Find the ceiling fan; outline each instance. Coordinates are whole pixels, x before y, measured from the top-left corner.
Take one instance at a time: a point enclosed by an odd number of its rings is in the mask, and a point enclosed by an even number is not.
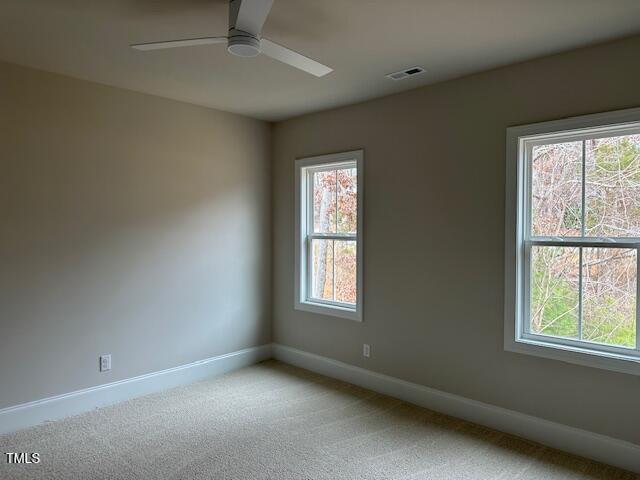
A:
[[[316,76],[321,77],[333,71],[333,69],[283,46],[261,37],[261,32],[274,0],[229,0],[229,25],[228,36],[206,37],[135,44],[131,45],[132,48],[140,50],[151,50],[202,45],[223,43],[227,43],[227,49],[229,53],[242,57],[253,57],[262,53],[272,58]]]

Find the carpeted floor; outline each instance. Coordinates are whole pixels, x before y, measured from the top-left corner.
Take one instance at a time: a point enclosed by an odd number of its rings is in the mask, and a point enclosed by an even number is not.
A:
[[[472,424],[445,416],[360,388],[273,361],[269,361],[220,377],[148,396],[0,437],[0,451],[40,452],[40,464],[22,465],[0,464],[0,479],[195,479],[328,479],[484,480],[625,479],[640,480],[639,476],[562,453]]]

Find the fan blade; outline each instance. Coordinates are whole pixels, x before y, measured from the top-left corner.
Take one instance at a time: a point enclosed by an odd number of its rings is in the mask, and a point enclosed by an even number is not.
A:
[[[333,71],[333,69],[307,57],[264,38],[261,41],[261,51],[266,55],[277,60],[299,69],[316,76],[321,77]]]
[[[261,33],[263,26],[272,7],[273,0],[232,0],[230,4],[230,10],[229,27],[234,28],[253,35],[259,37]]]
[[[178,40],[135,44],[131,45],[132,48],[145,51],[150,50],[174,48],[179,47],[183,47],[203,45],[223,43],[227,43],[227,37],[201,37],[203,38],[198,38]]]

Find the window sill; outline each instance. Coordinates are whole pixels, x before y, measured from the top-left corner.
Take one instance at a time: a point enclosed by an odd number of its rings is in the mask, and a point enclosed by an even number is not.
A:
[[[508,338],[505,342],[505,350],[507,351],[562,361],[574,364],[624,373],[636,375],[640,375],[640,358],[635,356],[627,356],[620,354],[590,350],[577,347],[549,343],[528,339],[521,338],[517,340]]]
[[[308,301],[306,302],[296,302],[295,309],[329,316],[344,318],[362,323],[362,317],[361,313],[355,309],[344,308],[339,306],[335,306],[318,303]]]

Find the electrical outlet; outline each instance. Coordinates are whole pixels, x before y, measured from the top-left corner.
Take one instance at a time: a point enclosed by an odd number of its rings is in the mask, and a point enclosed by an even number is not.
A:
[[[367,358],[371,357],[370,356],[370,345],[368,344],[363,344],[363,356]]]
[[[105,354],[107,355],[103,355],[99,356],[100,364],[99,368],[101,372],[103,372],[111,370],[111,354]]]

